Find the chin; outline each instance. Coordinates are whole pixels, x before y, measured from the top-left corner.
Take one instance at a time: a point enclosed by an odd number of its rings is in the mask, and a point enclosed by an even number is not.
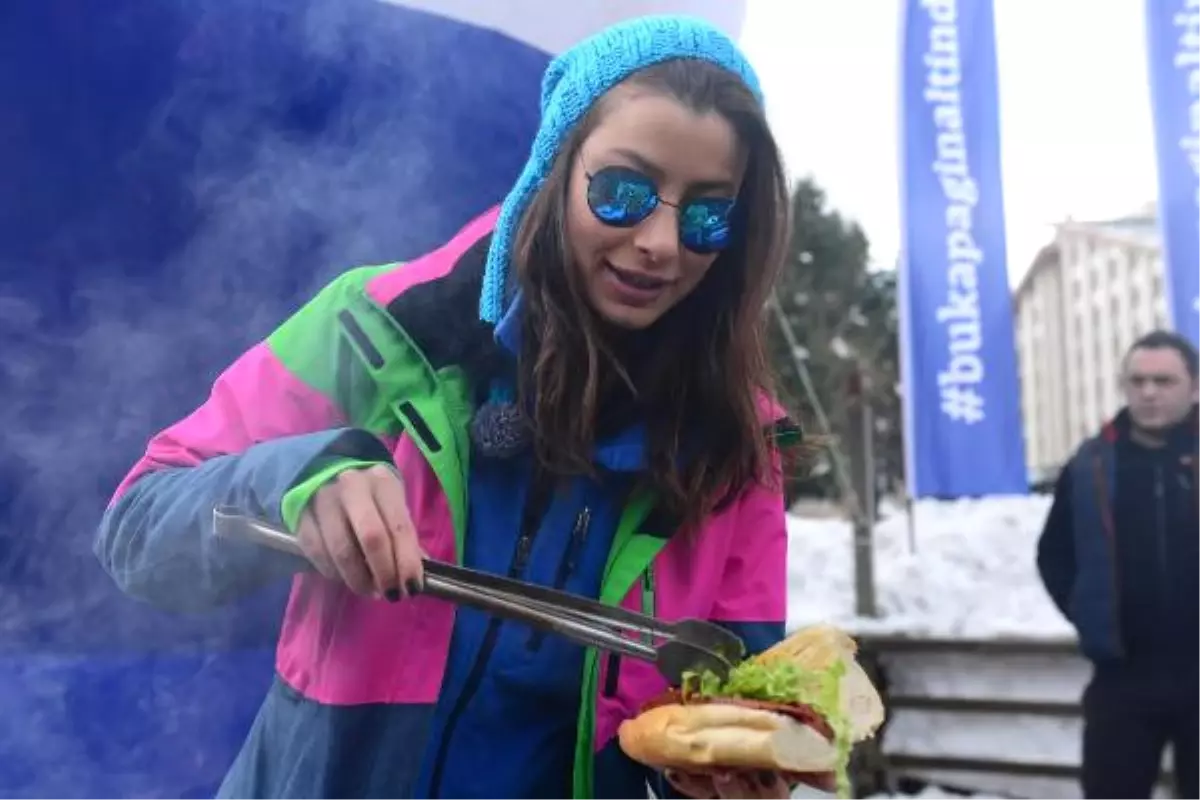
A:
[[[1158,416],[1147,418],[1132,420],[1135,427],[1148,434],[1156,436],[1165,435],[1169,433],[1174,426],[1168,419]]]
[[[601,307],[597,310],[600,316],[609,324],[617,328],[632,331],[639,331],[648,329],[661,319],[665,311],[660,309],[640,308],[634,308],[626,306]]]

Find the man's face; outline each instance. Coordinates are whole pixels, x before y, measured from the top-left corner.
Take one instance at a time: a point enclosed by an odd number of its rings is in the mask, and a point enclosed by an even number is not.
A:
[[[1145,431],[1162,431],[1175,425],[1184,419],[1197,397],[1197,381],[1191,377],[1181,354],[1171,347],[1133,349],[1126,360],[1122,381],[1127,404],[1133,423]]]

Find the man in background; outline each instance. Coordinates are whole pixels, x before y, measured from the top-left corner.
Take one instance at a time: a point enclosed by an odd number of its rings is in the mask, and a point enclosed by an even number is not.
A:
[[[1138,340],[1124,358],[1121,379],[1126,405],[1094,438],[1085,441],[1061,473],[1036,558],[1042,579],[1055,604],[1077,629],[1081,650],[1094,664],[1094,674],[1083,696],[1083,792],[1087,798],[1151,798],[1166,744],[1171,745],[1179,798],[1200,798],[1197,777],[1200,662],[1200,525],[1197,489],[1197,352],[1184,337],[1158,330]]]

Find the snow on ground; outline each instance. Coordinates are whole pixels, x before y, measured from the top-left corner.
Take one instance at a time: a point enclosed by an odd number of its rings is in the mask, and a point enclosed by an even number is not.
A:
[[[858,633],[888,633],[973,638],[1016,636],[1047,638],[1073,637],[1073,631],[1045,594],[1035,566],[1037,540],[1051,501],[1047,496],[1030,496],[951,501],[922,501],[915,505],[915,548],[910,548],[909,521],[903,509],[887,509],[874,531],[875,577],[879,619],[857,618],[854,613],[854,577],[852,531],[848,521],[806,514],[800,508],[789,516],[789,625],[793,627],[819,621],[831,622]]]
[[[874,531],[874,564],[878,619],[857,618],[854,612],[854,572],[851,524],[810,504],[795,508],[789,518],[789,627],[828,621],[860,634],[879,633],[974,639],[1005,637],[1071,639],[1075,633],[1046,595],[1036,569],[1036,544],[1051,502],[1046,496],[917,503],[912,545],[908,517],[903,508],[885,509]],[[892,711],[882,742],[890,755],[950,757],[1072,765],[1079,763],[1080,719],[906,709]],[[1091,669],[1080,656],[1039,654],[1007,655],[969,652],[961,653],[895,653],[884,657],[893,692],[904,696],[1077,702]],[[937,784],[968,788],[992,797],[1078,797],[1079,788],[1072,780],[1021,779],[1003,774],[922,772],[910,774]],[[917,797],[931,798],[961,796],[930,788]]]

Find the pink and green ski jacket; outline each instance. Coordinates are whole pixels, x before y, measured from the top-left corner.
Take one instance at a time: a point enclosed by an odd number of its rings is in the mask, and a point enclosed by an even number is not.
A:
[[[213,537],[213,507],[224,504],[293,527],[313,492],[343,469],[392,462],[402,475],[421,546],[433,557],[565,589],[668,619],[703,618],[727,625],[756,652],[782,638],[786,613],[786,532],[782,488],[754,484],[685,536],[656,506],[654,497],[630,488],[645,463],[644,430],[636,424],[598,443],[594,455],[600,478],[573,478],[549,491],[538,489],[531,457],[487,458],[473,452],[467,428],[492,376],[515,364],[513,312],[494,329],[476,315],[484,263],[496,208],[470,222],[448,244],[413,261],[349,270],[218,377],[205,404],[156,436],[118,489],[101,523],[95,549],[124,592],[167,609],[191,613],[234,600],[277,579],[293,582],[277,648],[276,678],[220,793],[232,797],[643,797],[648,782],[663,796],[660,778],[621,754],[614,737],[619,724],[667,686],[652,665],[590,649],[427,596],[395,603],[358,596],[275,552]],[[774,407],[764,403],[764,429],[789,438],[798,432]]]

